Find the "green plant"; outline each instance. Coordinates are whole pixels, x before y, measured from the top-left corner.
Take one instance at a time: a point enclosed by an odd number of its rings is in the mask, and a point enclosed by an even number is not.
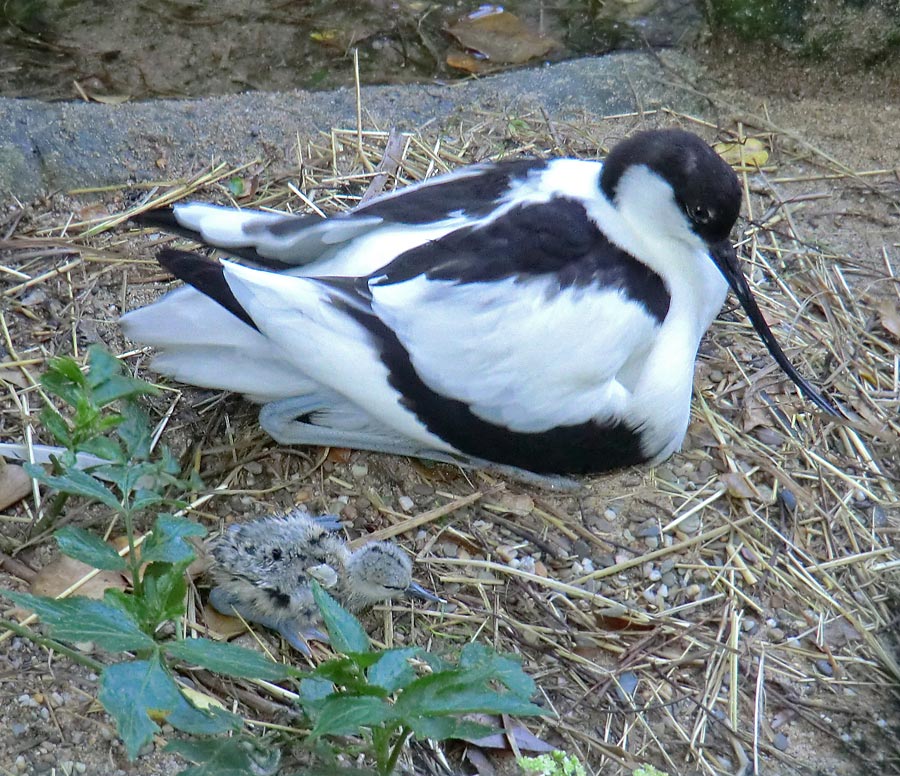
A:
[[[518,759],[519,766],[527,773],[533,773],[539,776],[586,776],[586,770],[577,758],[562,751],[557,750],[549,753],[534,757],[523,757]]]
[[[339,753],[367,754],[380,776],[390,774],[410,737],[441,739],[484,735],[488,729],[463,718],[472,713],[543,714],[529,699],[535,687],[518,662],[476,643],[466,645],[455,663],[413,647],[375,651],[359,622],[314,583],[314,593],[337,656],[307,673],[269,660],[257,652],[203,638],[182,638],[179,629],[165,626],[184,617],[187,592],[185,573],[195,554],[189,538],[206,534],[199,524],[167,512],[156,513],[152,529],[143,539],[139,552],[135,521],[162,506],[180,506],[185,493],[203,486],[196,476],[181,478],[176,461],[163,446],[153,450],[148,417],[137,401],[154,387],[126,375],[122,363],[97,347],[90,349],[86,373],[70,358],[55,359],[41,381],[44,391],[64,403],[63,413],[49,405],[40,415],[43,423],[64,450],[52,458],[51,471],[29,466],[30,475],[59,493],[55,506],[61,509],[69,495],[103,503],[123,524],[129,545],[126,557],[83,528],[67,526],[55,532],[61,551],[98,569],[129,572],[133,585],[129,593],[109,588],[101,601],[82,597],[56,599],[9,591],[2,594],[37,613],[50,629],[51,637],[41,636],[16,623],[0,620],[0,626],[62,653],[100,673],[99,700],[115,721],[129,757],[134,759],[165,722],[194,737],[170,742],[168,748],[194,762],[181,776],[269,774],[280,768],[278,744],[241,733],[242,718],[212,705],[200,710],[183,692],[178,666],[184,663],[236,678],[299,682],[299,705],[311,731],[300,743],[333,772]],[[60,642],[91,642],[120,658],[103,664]],[[85,464],[82,453],[100,457]]]
[[[106,506],[124,525],[128,549],[125,557],[97,536],[80,527],[66,526],[54,534],[62,552],[95,568],[129,573],[132,585],[130,593],[108,588],[102,601],[78,596],[61,600],[4,590],[4,594],[16,603],[33,610],[51,627],[53,638],[65,642],[92,642],[109,652],[131,652],[134,656],[105,666],[44,638],[43,642],[100,671],[99,699],[115,721],[129,756],[133,758],[160,728],[157,722],[164,720],[183,732],[209,734],[235,730],[242,724],[239,717],[214,708],[204,711],[193,706],[180,690],[171,666],[176,661],[189,662],[227,675],[281,680],[295,673],[248,650],[204,639],[163,638],[163,625],[183,617],[187,588],[185,571],[196,555],[187,538],[206,534],[201,525],[166,512],[159,512],[138,553],[135,519],[162,506],[184,506],[180,496],[203,485],[196,476],[181,479],[177,462],[163,445],[153,451],[148,418],[137,399],[156,390],[150,385],[127,375],[121,362],[96,345],[89,350],[86,373],[70,358],[55,358],[40,382],[46,393],[62,401],[63,412],[48,404],[40,415],[43,424],[63,449],[52,460],[49,473],[39,466],[26,465],[29,475],[58,492],[54,507],[61,508],[69,496],[81,496]],[[84,469],[78,454],[98,456]],[[29,635],[13,623],[3,623],[7,628]]]
[[[475,641],[464,646],[456,663],[414,647],[374,651],[361,624],[313,581],[313,592],[334,648],[341,655],[321,664],[300,683],[300,705],[313,725],[306,743],[315,747],[320,756],[337,754],[334,745],[319,746],[324,740],[352,734],[361,738],[358,749],[367,753],[375,762],[378,776],[391,774],[409,737],[438,740],[481,737],[492,731],[489,727],[464,719],[469,714],[541,715],[545,712],[528,700],[535,691],[534,681],[524,673],[518,660],[500,655]]]

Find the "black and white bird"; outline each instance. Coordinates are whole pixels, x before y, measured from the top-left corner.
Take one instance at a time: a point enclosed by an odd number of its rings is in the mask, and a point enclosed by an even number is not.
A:
[[[680,448],[688,426],[694,364],[700,341],[732,289],[775,360],[807,398],[827,413],[837,412],[793,368],[767,325],[744,278],[729,236],[740,211],[741,189],[734,171],[700,138],[683,130],[642,131],[617,145],[604,161],[521,159],[475,165],[410,186],[328,219],[242,210],[192,203],[146,214],[143,223],[182,232],[255,263],[255,268],[166,248],[158,254],[159,263],[189,285],[121,319],[127,337],[157,349],[152,368],[185,383],[239,392],[261,405],[260,425],[280,443],[349,447],[477,465],[490,463],[543,474],[597,472],[644,462],[659,462]]]

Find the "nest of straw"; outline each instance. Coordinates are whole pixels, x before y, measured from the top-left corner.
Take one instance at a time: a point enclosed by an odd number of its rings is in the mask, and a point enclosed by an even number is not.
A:
[[[483,116],[453,133],[408,133],[341,128],[297,144],[295,163],[278,167],[259,160],[204,169],[191,178],[104,192],[104,207],[77,202],[11,209],[3,226],[5,290],[0,325],[5,352],[0,374],[7,397],[0,421],[3,439],[39,441],[37,379],[47,360],[58,353],[81,354],[87,341],[102,340],[144,375],[146,353],[128,349],[114,325],[117,313],[154,299],[171,284],[152,259],[155,247],[174,239],[132,231],[124,223],[137,211],[192,198],[288,211],[334,213],[366,197],[481,159],[522,154],[596,156],[633,129],[677,123],[713,139],[757,137],[772,154],[763,169],[745,169],[742,244],[746,272],[775,334],[802,372],[851,411],[858,422],[839,425],[813,410],[774,366],[739,309],[727,308],[705,339],[699,356],[692,424],[683,451],[661,466],[586,479],[578,494],[559,495],[478,473],[363,453],[280,449],[257,429],[253,410],[240,400],[169,385],[157,408],[165,437],[216,491],[193,514],[208,525],[303,504],[338,511],[352,523],[351,537],[396,537],[416,555],[419,577],[451,602],[442,609],[385,608],[372,629],[385,644],[416,643],[441,652],[475,637],[521,655],[553,717],[530,725],[534,733],[580,757],[591,773],[619,774],[648,761],[674,774],[759,772],[804,773],[810,768],[841,769],[863,757],[878,773],[900,772],[900,757],[889,717],[898,700],[898,517],[900,374],[897,333],[880,324],[877,311],[900,300],[900,289],[888,253],[862,262],[815,244],[825,236],[799,232],[795,219],[821,182],[898,199],[891,171],[855,171],[767,125],[719,127],[668,111],[560,123],[541,116]],[[275,720],[284,699],[254,684],[199,679],[256,720]],[[49,539],[42,531],[40,500],[31,500],[5,519],[9,553]],[[460,772],[461,744],[414,748],[409,771]],[[192,598],[192,627],[202,629],[202,612]]]

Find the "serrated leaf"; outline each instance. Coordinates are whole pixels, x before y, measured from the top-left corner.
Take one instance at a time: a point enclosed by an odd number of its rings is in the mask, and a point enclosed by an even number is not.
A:
[[[514,657],[499,654],[479,642],[470,642],[463,649],[460,656],[459,667],[470,672],[477,668],[490,674],[491,678],[499,682],[512,692],[522,698],[526,699],[532,697],[536,691],[536,685],[533,679],[525,673],[519,660]]]
[[[405,719],[404,721],[412,730],[417,739],[445,740],[450,739],[471,739],[486,736],[494,732],[495,728],[450,716],[440,717],[420,717],[413,719]]]
[[[142,596],[147,608],[148,619],[146,626],[148,630],[155,630],[160,624],[184,615],[187,586],[185,578],[186,564],[149,563],[144,572],[142,578],[143,591]]]
[[[271,747],[269,741],[264,751],[253,740],[242,736],[235,736],[203,740],[181,740],[168,742],[164,750],[175,753],[197,764],[180,772],[177,776],[248,776],[248,774],[259,774],[265,776],[277,773],[280,760],[280,750]]]
[[[125,446],[126,453],[130,459],[145,460],[150,457],[150,448],[152,439],[151,432],[147,415],[137,405],[129,403],[123,407],[123,420],[115,431]]]
[[[117,463],[122,463],[125,461],[121,447],[115,441],[107,437],[96,437],[79,444],[77,448],[79,452],[84,451],[95,455],[104,460]]]
[[[85,378],[87,383],[93,387],[108,379],[113,375],[121,373],[124,366],[121,361],[113,356],[99,344],[89,346],[87,355],[88,371]]]
[[[322,701],[334,693],[335,688],[334,684],[330,681],[314,677],[309,677],[301,680],[299,693],[301,702],[312,704]]]
[[[290,666],[273,662],[260,653],[226,642],[215,642],[205,638],[197,638],[165,643],[164,648],[169,656],[197,665],[218,673],[240,678],[257,679],[276,682],[299,675],[303,672]]]
[[[133,760],[141,749],[160,729],[157,722],[168,722],[178,729],[188,733],[209,735],[233,730],[240,726],[240,718],[219,710],[208,714],[194,708],[181,693],[173,678],[156,657],[149,660],[129,661],[108,666],[102,671],[98,697],[106,710],[114,719],[129,758]]]
[[[422,650],[414,647],[408,648],[395,649],[384,651],[378,661],[368,669],[367,676],[369,683],[391,693],[400,688],[404,687],[416,679],[416,674],[409,661]]]
[[[340,657],[323,662],[316,667],[313,674],[316,678],[322,679],[341,686],[354,687],[365,684],[362,668],[350,657]]]
[[[190,562],[195,556],[195,549],[185,538],[192,536],[203,536],[207,533],[206,529],[197,522],[165,513],[161,513],[157,517],[150,535],[146,539],[142,548],[142,561],[158,561],[170,563],[179,563]]]
[[[71,443],[71,435],[68,423],[55,408],[48,406],[42,409],[39,416],[41,424],[49,431],[56,441],[63,445],[68,447]]]
[[[5,595],[19,605],[32,610],[46,623],[51,626],[53,636],[59,640],[73,642],[91,641],[110,652],[152,649],[156,646],[155,641],[140,629],[139,625],[129,614],[107,602],[77,596],[65,599],[51,599],[28,594],[3,591]]]
[[[414,716],[436,716],[481,713],[500,714],[505,713],[519,716],[532,715],[542,715],[546,712],[539,707],[511,693],[499,693],[489,687],[471,687],[461,683],[440,688],[436,691],[418,692],[414,682],[400,696],[396,705],[397,713],[405,717]]]
[[[117,511],[121,508],[120,502],[113,493],[98,480],[85,472],[77,469],[70,469],[64,474],[59,476],[47,474],[41,467],[30,464],[25,464],[25,468],[32,477],[62,493],[77,495],[97,501]]]
[[[316,723],[310,733],[310,737],[314,738],[326,735],[346,735],[358,733],[360,728],[380,725],[394,717],[393,709],[387,702],[379,698],[368,696],[359,697],[353,696],[333,696],[324,701],[318,710]]]
[[[65,526],[54,534],[61,552],[69,556],[98,569],[118,571],[127,568],[127,561],[111,546],[95,535],[81,528],[72,526]]]
[[[338,652],[344,654],[366,653],[370,651],[370,641],[363,627],[355,617],[339,605],[314,579],[311,586],[314,598],[321,614],[333,648]]]

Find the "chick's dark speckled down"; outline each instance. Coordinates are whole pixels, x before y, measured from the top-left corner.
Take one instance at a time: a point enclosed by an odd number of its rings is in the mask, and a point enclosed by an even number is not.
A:
[[[411,561],[403,550],[391,542],[372,542],[351,553],[340,534],[338,518],[330,515],[314,518],[299,509],[286,515],[268,517],[231,527],[209,546],[213,564],[210,571],[215,584],[209,602],[220,612],[231,615],[236,613],[248,621],[276,630],[295,648],[308,654],[307,639],[328,640],[317,628],[320,618],[311,590],[311,580],[315,580],[348,609],[355,610],[405,594],[435,601],[439,599],[413,582]]]

